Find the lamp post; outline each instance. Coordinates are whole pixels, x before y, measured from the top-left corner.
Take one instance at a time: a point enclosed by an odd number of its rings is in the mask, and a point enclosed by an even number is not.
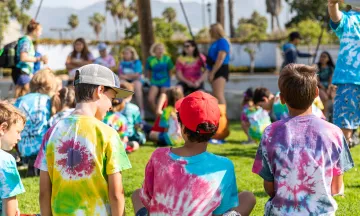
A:
[[[208,2],[207,7],[208,14],[209,18],[209,27],[210,27],[212,23],[211,14],[211,6],[212,6],[210,2]]]

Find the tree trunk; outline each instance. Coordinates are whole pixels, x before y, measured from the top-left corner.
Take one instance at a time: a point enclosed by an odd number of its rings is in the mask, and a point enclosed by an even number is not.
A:
[[[251,54],[250,57],[251,61],[250,66],[250,73],[253,74],[255,73],[255,54]]]
[[[154,42],[154,37],[152,19],[151,9],[151,5],[150,0],[136,0],[137,5],[138,17],[138,25],[141,36],[141,41],[142,59],[144,64],[146,60],[149,57],[150,53],[150,49],[152,45]]]
[[[119,29],[117,23],[117,17],[113,16],[113,18],[116,34],[116,41],[119,40]]]
[[[217,14],[216,12],[217,16],[216,17],[217,23],[219,23],[224,27],[225,22],[224,7],[224,0],[217,0]]]
[[[234,18],[234,0],[229,0],[228,2],[229,12],[229,16],[230,32],[230,38],[234,38],[235,36]]]
[[[277,25],[278,30],[282,31],[280,30],[282,29],[280,24],[279,17],[277,14],[275,17]]]
[[[272,14],[271,16],[271,31],[274,32],[275,30],[275,18]]]

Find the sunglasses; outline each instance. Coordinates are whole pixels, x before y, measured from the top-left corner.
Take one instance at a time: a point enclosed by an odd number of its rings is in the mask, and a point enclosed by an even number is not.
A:
[[[186,48],[193,47],[191,45],[187,44],[183,46]]]

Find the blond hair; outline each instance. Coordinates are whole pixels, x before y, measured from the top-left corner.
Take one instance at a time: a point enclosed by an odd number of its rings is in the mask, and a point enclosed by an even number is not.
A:
[[[15,124],[20,121],[22,121],[25,125],[26,121],[26,118],[24,114],[18,109],[16,107],[9,103],[4,101],[1,101],[0,104],[0,124],[4,123],[5,121],[8,125],[8,129],[12,124]]]
[[[150,54],[153,56],[157,55],[155,53],[155,51],[156,49],[161,46],[164,48],[165,48],[165,45],[163,43],[157,42],[158,43],[154,43],[151,47],[150,50]]]
[[[46,94],[52,97],[55,92],[56,86],[56,78],[53,72],[49,69],[45,69],[38,71],[33,77],[30,83],[30,91],[33,93],[37,93]]]
[[[213,39],[217,40],[223,38],[227,38],[226,35],[225,31],[223,27],[220,23],[214,23],[216,24],[212,24],[210,28],[210,34],[212,38]]]
[[[130,60],[138,60],[139,58],[139,56],[135,48],[131,46],[128,46],[123,49],[123,53],[126,51],[128,51],[132,53],[132,59]]]

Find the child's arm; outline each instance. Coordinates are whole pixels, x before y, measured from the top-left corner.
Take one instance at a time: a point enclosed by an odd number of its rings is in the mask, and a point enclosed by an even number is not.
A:
[[[108,176],[109,184],[109,197],[111,208],[111,214],[114,216],[120,216],[125,215],[125,198],[124,191],[122,183],[122,176],[120,172]]]
[[[342,17],[342,13],[339,9],[339,3],[344,1],[342,0],[328,0],[328,7],[329,13],[331,20],[335,23],[339,23],[341,21]]]
[[[264,186],[263,184],[266,193],[271,197],[274,197],[275,195],[274,182],[271,182],[264,180]]]
[[[51,207],[51,203],[52,185],[51,180],[48,172],[44,171],[40,171],[40,191],[39,198],[41,215],[44,216],[51,216],[52,214]]]
[[[1,200],[3,201],[2,208],[4,215],[11,216],[19,215],[20,216],[20,213],[18,209],[18,202],[15,196]]]
[[[342,192],[343,194],[343,175],[339,175],[341,176],[334,176],[332,180],[331,187],[331,192],[332,196],[341,194]]]

